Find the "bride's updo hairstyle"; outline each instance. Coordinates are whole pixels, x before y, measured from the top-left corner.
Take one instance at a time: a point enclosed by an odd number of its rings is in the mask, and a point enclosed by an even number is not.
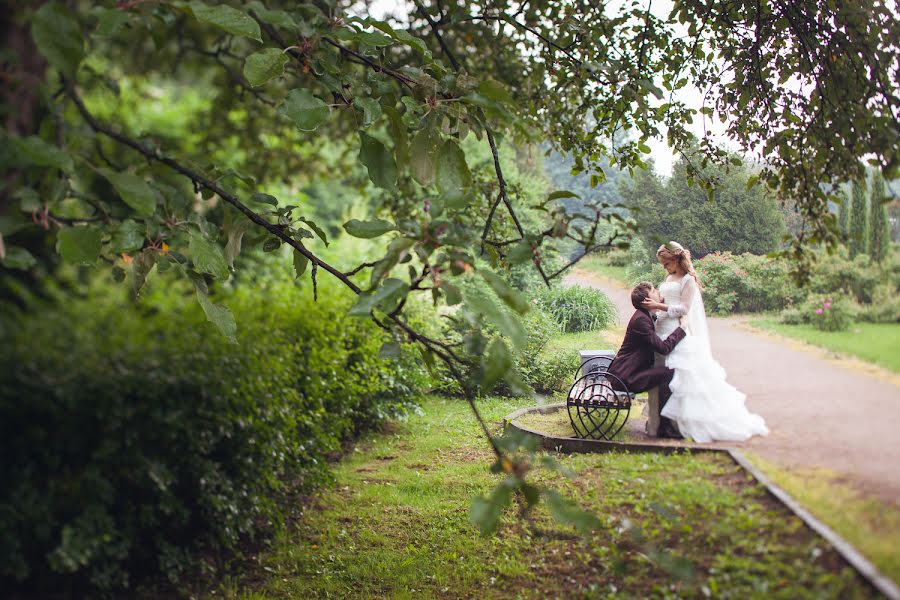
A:
[[[702,284],[693,266],[690,251],[677,242],[671,241],[660,246],[655,254],[659,260],[673,260],[677,261],[682,270],[693,277],[701,289],[703,289]]]

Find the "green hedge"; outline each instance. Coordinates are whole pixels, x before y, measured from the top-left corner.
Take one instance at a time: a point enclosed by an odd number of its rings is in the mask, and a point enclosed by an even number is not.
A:
[[[404,409],[410,397],[428,382],[412,354],[387,363],[376,356],[386,336],[369,321],[344,317],[350,298],[325,284],[315,304],[307,287],[299,291],[288,273],[239,289],[226,302],[238,318],[238,343],[230,343],[208,324],[188,289],[157,279],[156,289],[136,307],[118,290],[95,284],[79,298],[66,297],[58,304],[33,306],[27,314],[12,314],[5,307],[0,329],[0,449],[4,463],[0,499],[0,569],[5,585],[41,595],[63,590],[80,595],[125,588],[162,574],[175,583],[197,567],[197,556],[220,556],[236,549],[242,540],[270,529],[282,520],[278,501],[284,494],[311,491],[327,477],[326,456],[340,449],[342,441]]]

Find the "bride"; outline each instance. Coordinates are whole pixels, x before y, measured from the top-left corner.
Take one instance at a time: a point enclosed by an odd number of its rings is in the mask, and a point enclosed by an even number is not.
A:
[[[661,411],[661,415],[675,421],[681,433],[697,442],[724,441],[744,441],[755,435],[767,435],[768,430],[762,417],[749,412],[745,406],[745,395],[726,382],[726,372],[712,356],[700,283],[694,270],[689,251],[676,242],[661,245],[656,254],[658,259],[668,274],[665,281],[658,288],[664,302],[657,302],[647,298],[643,307],[650,311],[657,311],[656,330],[660,338],[665,338],[681,324],[687,335],[666,358],[665,365],[675,371],[670,384],[671,396]]]

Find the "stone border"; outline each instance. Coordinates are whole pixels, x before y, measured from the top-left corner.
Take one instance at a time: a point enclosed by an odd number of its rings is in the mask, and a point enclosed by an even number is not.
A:
[[[797,501],[760,471],[738,449],[715,447],[681,443],[676,441],[657,444],[622,442],[559,437],[546,435],[514,422],[518,418],[530,413],[545,414],[567,409],[564,402],[520,409],[504,417],[504,428],[510,427],[522,432],[541,438],[541,446],[544,450],[566,453],[596,453],[620,451],[653,452],[671,454],[679,451],[704,452],[726,454],[739,466],[750,474],[771,496],[799,518],[818,535],[826,540],[857,573],[880,593],[890,600],[900,600],[900,587],[884,575],[856,549],[834,531],[801,506]]]

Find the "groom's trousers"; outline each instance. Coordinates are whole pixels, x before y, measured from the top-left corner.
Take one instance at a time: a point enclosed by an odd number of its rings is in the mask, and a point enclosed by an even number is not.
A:
[[[656,366],[632,374],[628,381],[624,382],[631,393],[649,392],[648,411],[648,417],[646,433],[653,437],[657,437],[660,424],[670,421],[659,414],[671,395],[669,385],[674,374],[673,370],[664,366],[665,357],[657,355],[658,362]],[[617,381],[613,380],[613,387],[618,388]]]

